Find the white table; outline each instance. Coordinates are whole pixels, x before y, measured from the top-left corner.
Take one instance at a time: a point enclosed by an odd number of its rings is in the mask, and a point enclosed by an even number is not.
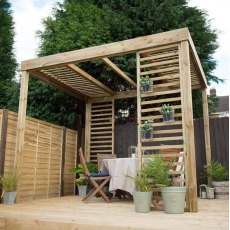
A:
[[[118,189],[120,189],[128,192],[132,194],[135,189],[135,183],[129,178],[124,175],[129,175],[133,177],[137,176],[138,164],[138,159],[136,158],[116,158],[114,159],[104,159],[102,163],[101,171],[107,173],[111,176],[111,179],[109,185],[109,191],[112,192]]]

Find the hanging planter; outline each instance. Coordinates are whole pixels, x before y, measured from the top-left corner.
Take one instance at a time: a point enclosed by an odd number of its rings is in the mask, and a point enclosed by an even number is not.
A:
[[[161,115],[162,113],[163,118],[163,122],[171,122],[175,121],[174,116],[174,109],[168,104],[163,104],[160,110]]]
[[[144,124],[143,124],[140,126],[141,136],[142,139],[148,139],[152,138],[152,128],[151,124],[147,121],[145,121]]]
[[[152,82],[148,75],[144,77],[142,77],[140,78],[141,92],[144,93],[148,92],[152,92]]]

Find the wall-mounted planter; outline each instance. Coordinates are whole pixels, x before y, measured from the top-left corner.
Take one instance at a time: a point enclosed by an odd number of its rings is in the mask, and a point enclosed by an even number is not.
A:
[[[168,115],[164,115],[163,113],[163,122],[171,122],[175,121],[174,116],[174,114]]]
[[[141,130],[141,138],[144,139],[148,139],[152,138],[152,129],[150,130]]]

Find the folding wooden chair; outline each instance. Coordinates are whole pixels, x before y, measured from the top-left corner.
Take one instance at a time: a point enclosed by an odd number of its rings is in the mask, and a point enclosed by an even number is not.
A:
[[[87,201],[89,200],[97,194],[99,193],[103,199],[107,202],[110,202],[110,200],[106,195],[103,190],[103,189],[106,184],[111,178],[108,174],[102,173],[90,173],[87,167],[83,154],[81,147],[79,150],[80,162],[82,164],[86,177],[86,178],[90,185],[91,184],[93,188],[92,189],[82,200],[83,201]]]

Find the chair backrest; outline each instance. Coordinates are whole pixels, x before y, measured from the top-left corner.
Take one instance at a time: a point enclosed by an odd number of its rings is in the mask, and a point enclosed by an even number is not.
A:
[[[101,165],[102,166],[103,159],[112,159],[116,158],[116,154],[97,154],[97,157],[98,171],[102,170],[101,169]]]
[[[86,175],[86,176],[90,176],[90,173],[87,167],[83,153],[82,148],[80,148],[79,151],[80,162]]]

